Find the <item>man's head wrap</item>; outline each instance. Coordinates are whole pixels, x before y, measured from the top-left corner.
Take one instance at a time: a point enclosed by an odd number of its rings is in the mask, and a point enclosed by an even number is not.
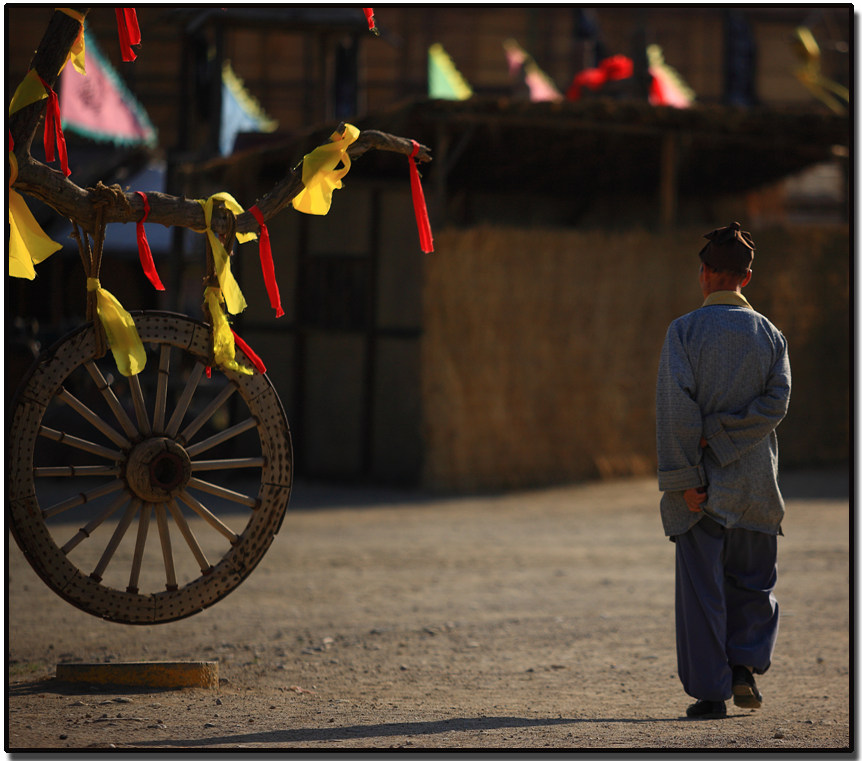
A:
[[[734,221],[731,225],[714,230],[704,236],[709,241],[699,253],[700,260],[715,270],[728,271],[744,274],[751,266],[754,257],[755,245],[749,233],[741,230],[741,225]]]

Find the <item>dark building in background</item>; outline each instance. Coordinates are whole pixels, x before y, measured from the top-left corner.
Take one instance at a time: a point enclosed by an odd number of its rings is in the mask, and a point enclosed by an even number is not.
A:
[[[370,35],[361,8],[287,8],[278,6],[174,9],[156,5],[137,8],[144,40],[135,63],[119,62],[113,13],[96,6],[87,23],[159,130],[165,192],[197,198],[225,189],[246,206],[268,190],[341,120],[412,137],[432,147],[434,162],[421,168],[434,233],[453,232],[452,244],[463,250],[458,230],[514,227],[532,230],[606,234],[616,240],[630,230],[652,233],[663,242],[674,228],[710,228],[729,215],[742,215],[749,225],[844,224],[847,212],[848,124],[800,83],[794,29],[808,24],[820,37],[822,75],[848,83],[851,10],[811,7],[600,7],[382,6],[376,10],[381,37]],[[355,163],[327,218],[310,218],[287,209],[269,224],[286,315],[275,321],[263,291],[255,243],[238,247],[235,271],[251,306],[237,319],[237,329],[264,358],[292,423],[298,476],[448,486],[494,486],[493,471],[470,483],[429,466],[446,446],[429,403],[431,369],[442,358],[429,349],[428,262],[418,250],[405,159],[370,153]],[[516,96],[501,43],[511,36],[523,45],[564,93],[576,72],[616,53],[643,60],[643,45],[654,43],[697,94],[697,107],[689,111],[650,108],[638,92],[576,104],[530,103]],[[196,233],[176,231],[152,249],[169,289],[155,294],[139,270],[131,225],[108,229],[105,280],[127,308],[163,308],[199,316],[204,241]],[[34,337],[7,319],[7,347],[47,343],[83,320],[85,284],[76,249],[70,246],[40,266],[37,281],[7,283],[7,311],[39,320]],[[238,136],[233,157],[219,157],[220,70],[226,59],[279,127],[276,133]],[[19,83],[53,8],[7,6],[7,94]],[[427,100],[427,49],[440,41],[475,92],[466,103]],[[141,163],[106,168],[102,180],[126,184]],[[594,464],[578,462],[568,472],[573,477],[605,472]],[[648,443],[631,460],[649,465]],[[18,364],[7,367],[7,388],[14,383]],[[488,421],[478,415],[468,424],[485,431]],[[509,381],[476,368],[491,384]],[[821,168],[814,180],[798,173],[810,167]],[[81,182],[86,168],[78,164],[72,179]],[[53,213],[41,211],[47,230]]]

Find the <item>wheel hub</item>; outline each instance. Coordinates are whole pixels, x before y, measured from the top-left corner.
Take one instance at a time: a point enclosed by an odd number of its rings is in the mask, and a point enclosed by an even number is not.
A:
[[[131,490],[142,499],[149,502],[162,502],[183,490],[191,477],[191,461],[185,450],[173,440],[165,437],[152,437],[144,440],[134,447],[129,456],[126,469],[126,480]]]

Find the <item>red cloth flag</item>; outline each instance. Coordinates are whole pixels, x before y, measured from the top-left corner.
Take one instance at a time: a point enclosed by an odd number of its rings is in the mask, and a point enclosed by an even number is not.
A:
[[[418,152],[419,144],[412,139],[413,150],[408,159],[410,171],[411,190],[421,249],[425,253],[434,252],[432,235],[426,205],[418,171],[414,159]]]
[[[150,212],[150,207],[146,194],[140,191],[136,191],[137,195],[141,196],[143,200],[145,210],[142,219],[136,223],[136,231],[140,262],[147,277],[156,290],[163,291],[166,289],[160,279],[157,272],[144,228],[144,224],[146,221]]]
[[[53,89],[40,77],[41,82],[48,96],[48,102],[46,110],[43,141],[46,160],[50,162],[55,160],[54,144],[56,139],[57,149],[62,170],[67,177],[71,174],[68,164],[66,144],[61,125],[61,119],[58,98]]]
[[[372,7],[364,7],[363,10],[367,20],[369,30],[375,34],[379,34],[378,33],[374,16],[374,12]]]
[[[244,352],[246,356],[255,368],[262,374],[266,374],[266,367],[260,358],[240,336],[236,332],[231,329],[236,345]]]
[[[137,45],[141,43],[141,35],[137,19],[135,8],[115,8],[122,60],[129,62],[136,60],[136,54],[132,49],[131,45]]]
[[[264,217],[258,207],[254,205],[249,210],[255,218],[260,226],[259,256],[265,284],[272,308],[276,310],[276,317],[281,317],[284,313],[281,303],[279,291],[275,277],[270,238]]]

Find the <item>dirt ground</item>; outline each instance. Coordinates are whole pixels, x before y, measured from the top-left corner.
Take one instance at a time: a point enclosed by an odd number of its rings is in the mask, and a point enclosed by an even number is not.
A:
[[[757,680],[766,701],[759,712],[729,706],[726,720],[690,721],[683,716],[689,702],[676,676],[673,615],[673,545],[662,536],[654,479],[621,480],[497,495],[445,498],[422,494],[296,484],[290,509],[275,543],[251,576],[222,602],[183,621],[155,626],[126,626],[102,621],[67,604],[38,579],[10,538],[7,547],[7,750],[112,748],[151,751],[409,749],[852,749],[850,630],[849,475],[841,472],[786,473],[781,480],[789,507],[779,548],[780,633],[772,669]],[[58,682],[54,677],[58,662],[217,660],[221,682],[217,689],[160,690],[94,687]]]

